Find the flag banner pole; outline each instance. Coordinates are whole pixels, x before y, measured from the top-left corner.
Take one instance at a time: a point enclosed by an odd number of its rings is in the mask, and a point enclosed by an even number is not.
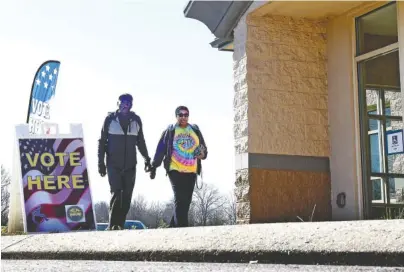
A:
[[[41,65],[38,69],[36,73],[32,84],[27,116],[26,122],[29,126],[29,130],[30,134],[42,134],[42,124],[50,122],[51,114],[51,105],[53,100],[55,96],[57,81],[59,73],[60,61],[52,60],[48,60]],[[49,134],[49,128],[48,131],[44,132],[45,134]]]

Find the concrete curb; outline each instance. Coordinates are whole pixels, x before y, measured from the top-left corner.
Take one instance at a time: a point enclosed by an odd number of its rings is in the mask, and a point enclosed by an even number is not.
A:
[[[293,264],[318,264],[376,266],[404,266],[404,220],[362,221],[307,223],[286,223],[212,227],[197,227],[193,228],[96,232],[85,232],[31,235],[20,237],[2,237],[2,259],[48,259],[73,260],[151,261],[208,262],[224,262],[243,263],[251,261],[262,263]]]
[[[66,251],[62,252],[41,252],[37,253],[20,251],[22,252],[2,252],[2,259],[27,260],[27,259],[58,260],[89,260],[112,261],[148,261],[171,262],[205,262],[228,263],[247,263],[250,261],[257,261],[258,263],[275,264],[317,265],[339,265],[362,266],[379,266],[404,267],[404,253],[390,253],[364,252],[349,252],[345,253],[335,252],[300,252],[296,251],[290,252],[254,252],[204,251],[200,252],[194,251],[158,251],[126,252],[86,252],[88,253]]]

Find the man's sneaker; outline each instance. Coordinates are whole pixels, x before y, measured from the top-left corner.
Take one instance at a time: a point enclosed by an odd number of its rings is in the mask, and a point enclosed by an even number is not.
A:
[[[112,226],[112,230],[121,230],[123,229],[119,226],[117,225],[113,225],[115,226]]]

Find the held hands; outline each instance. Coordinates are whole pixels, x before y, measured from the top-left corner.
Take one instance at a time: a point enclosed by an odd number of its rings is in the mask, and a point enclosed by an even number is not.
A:
[[[155,178],[156,174],[156,167],[152,166],[150,162],[150,159],[149,159],[145,161],[145,173],[150,172],[150,178],[153,179]]]
[[[149,158],[145,160],[145,167],[144,169],[147,174],[148,171],[149,173],[152,167],[152,165],[150,163],[150,158]]]
[[[150,178],[153,180],[155,178],[156,174],[156,167],[152,166],[152,168],[150,170]]]

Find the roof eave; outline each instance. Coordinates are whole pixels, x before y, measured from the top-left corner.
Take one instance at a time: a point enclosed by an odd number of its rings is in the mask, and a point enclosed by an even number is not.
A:
[[[227,39],[232,37],[233,30],[239,21],[241,17],[247,10],[254,1],[189,1],[184,10],[184,17],[198,20],[207,26],[211,32],[217,38]]]

